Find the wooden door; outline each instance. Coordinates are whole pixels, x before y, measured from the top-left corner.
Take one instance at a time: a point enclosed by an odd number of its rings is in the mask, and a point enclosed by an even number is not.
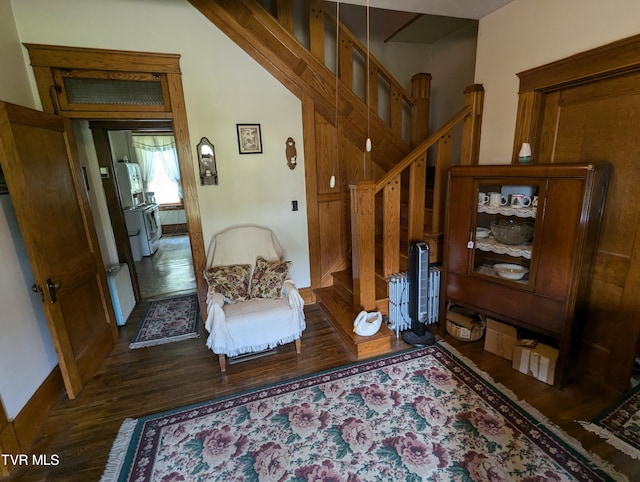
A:
[[[640,181],[637,154],[640,149],[640,140],[637,127],[640,123],[640,74],[636,73],[567,89],[545,97],[545,112],[555,117],[554,122],[543,122],[540,156],[557,162],[608,160],[614,167],[606,203],[596,260],[596,267],[591,286],[589,318],[584,334],[583,365],[604,380],[615,381],[621,390],[628,382],[639,331],[637,326],[640,300],[637,295],[640,245],[640,204],[633,200]]]
[[[69,119],[44,113],[0,101],[0,160],[35,279],[34,287],[41,299],[69,398],[75,398],[112,348],[118,333],[99,247],[91,214],[83,172],[77,161],[77,153]]]
[[[520,73],[520,89],[514,151],[524,142],[531,142],[534,162],[567,162],[606,160],[613,166],[589,294],[589,308],[582,338],[580,366],[603,383],[622,391],[628,389],[634,359],[640,351],[640,208],[640,204],[633,201],[640,179],[637,156],[640,145],[637,126],[640,120],[640,34]]]

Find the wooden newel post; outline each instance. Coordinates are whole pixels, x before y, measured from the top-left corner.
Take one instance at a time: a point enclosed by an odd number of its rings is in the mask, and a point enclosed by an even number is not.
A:
[[[367,181],[355,181],[350,184],[351,216],[352,262],[353,291],[354,307],[372,312],[376,308],[375,285],[375,192],[376,186],[373,180]]]
[[[432,76],[428,73],[417,73],[411,79],[411,92],[415,103],[411,115],[411,124],[410,141],[412,146],[414,147],[427,138],[429,134],[430,89]]]
[[[464,93],[465,97],[465,105],[471,106],[471,114],[464,120],[462,132],[462,141],[460,165],[477,165],[479,161],[479,152],[482,116],[484,96],[484,90],[482,84],[473,84],[465,89]]]

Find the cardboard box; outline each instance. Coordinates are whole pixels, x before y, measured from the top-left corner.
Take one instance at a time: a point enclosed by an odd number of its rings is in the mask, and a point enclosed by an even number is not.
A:
[[[475,341],[480,339],[484,334],[484,326],[481,321],[479,316],[475,312],[458,306],[454,306],[447,311],[446,318],[446,331],[455,338],[462,341]]]
[[[514,327],[497,321],[488,317],[486,319],[486,331],[484,348],[485,350],[510,360],[513,360],[513,348],[517,341],[517,329]]]
[[[517,370],[548,384],[554,384],[555,371],[558,354],[558,350],[542,343],[538,343],[533,346],[526,346],[531,344],[528,340],[523,343],[517,343],[513,349],[513,358],[512,367]]]

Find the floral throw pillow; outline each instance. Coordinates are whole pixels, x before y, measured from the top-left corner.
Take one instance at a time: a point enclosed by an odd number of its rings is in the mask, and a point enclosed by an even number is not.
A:
[[[205,277],[208,283],[210,291],[223,295],[225,302],[232,304],[240,301],[244,301],[250,299],[249,292],[249,284],[252,265],[246,264],[239,264],[233,265],[220,266],[208,268],[205,272]]]
[[[254,271],[251,284],[251,298],[263,298],[276,299],[280,298],[283,284],[286,278],[291,265],[291,261],[280,261],[270,262],[259,256],[256,261],[256,265]]]

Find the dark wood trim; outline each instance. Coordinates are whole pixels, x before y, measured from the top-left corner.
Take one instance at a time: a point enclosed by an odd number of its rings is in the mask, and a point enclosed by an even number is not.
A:
[[[307,207],[308,241],[310,268],[311,288],[321,287],[322,277],[319,222],[318,191],[318,164],[316,144],[315,117],[315,103],[310,96],[302,94],[302,114],[304,145],[306,200]]]
[[[521,72],[517,74],[520,79],[520,93],[534,90],[542,92],[546,92],[561,89],[569,86],[593,81],[598,79],[620,75],[624,73],[640,70],[640,35],[637,35],[617,41],[538,67]]]
[[[102,70],[138,72],[180,73],[180,54],[173,54],[85,48],[24,43],[29,53],[32,67],[80,69],[85,70]]]
[[[57,364],[12,422],[9,421],[2,403],[0,403],[0,454],[10,454],[14,455],[26,452],[34,439],[40,426],[47,418],[50,410],[55,404],[63,393],[65,389],[59,365]],[[4,461],[0,461],[0,477],[10,476],[13,466],[9,463],[5,464]]]
[[[195,272],[203,272],[206,262],[206,258],[191,146],[179,63],[180,55],[174,54],[152,53],[57,46],[34,44],[24,44],[29,53],[44,111],[56,113],[57,108],[50,94],[50,89],[54,84],[52,70],[56,68],[64,68],[100,70],[107,72],[147,72],[166,74],[168,103],[171,110],[167,112],[132,112],[120,109],[115,105],[111,111],[81,112],[65,111],[65,117],[81,119],[116,120],[139,120],[152,119],[171,121],[176,143],[176,148],[183,187],[185,208],[194,267]],[[206,281],[202,278],[197,276],[196,281],[202,315],[206,314]]]
[[[183,234],[188,234],[188,228],[186,223],[178,223],[174,224],[162,224],[162,235]]]
[[[149,120],[142,119],[138,120],[129,120],[125,121],[111,120],[94,120],[89,123],[91,129],[102,129],[107,131],[118,130],[127,130],[145,132],[172,132],[172,122],[169,120]]]
[[[28,448],[33,440],[40,426],[46,419],[49,411],[64,392],[64,384],[59,366],[57,364],[34,394],[18,414],[13,422],[15,433],[20,446],[24,449]]]
[[[184,204],[180,203],[181,204],[159,204],[158,207],[159,211],[168,211],[183,210],[184,208]]]
[[[305,305],[312,305],[316,303],[316,297],[314,292],[312,288],[308,287],[304,288],[298,288],[299,293],[305,303]]]
[[[17,454],[22,453],[22,451],[15,433],[13,425],[9,423],[4,428],[0,428],[0,454]],[[4,461],[0,461],[0,477],[8,476],[12,472],[13,466],[9,460],[5,465]]]
[[[1,399],[0,400],[0,454],[12,454],[20,452],[18,441],[12,424],[9,421],[3,406]],[[5,464],[3,460],[0,464],[0,477],[4,477],[9,475],[13,465]]]
[[[5,426],[9,424],[8,418],[5,411],[4,406],[1,399],[0,400],[0,430],[2,430]]]

